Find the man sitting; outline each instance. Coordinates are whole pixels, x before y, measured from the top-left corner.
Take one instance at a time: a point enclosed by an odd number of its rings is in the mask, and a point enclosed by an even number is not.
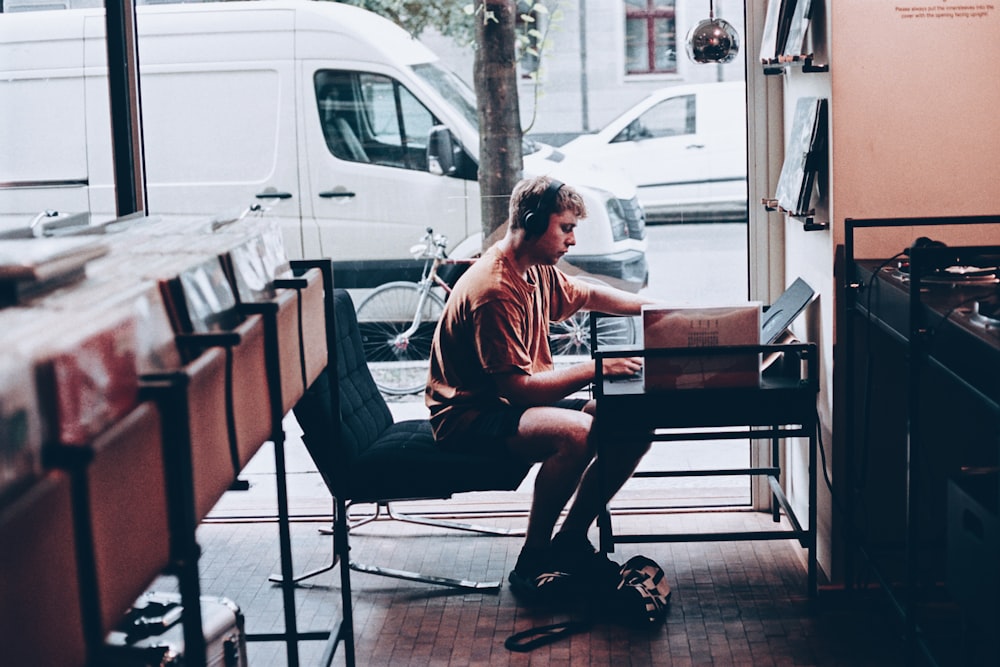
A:
[[[432,347],[426,401],[437,441],[443,448],[502,448],[512,455],[541,464],[536,478],[525,542],[509,579],[514,593],[538,599],[544,591],[560,589],[560,583],[617,580],[618,566],[595,550],[586,535],[600,511],[631,475],[649,446],[648,438],[628,438],[602,454],[600,475],[595,464],[594,400],[568,397],[595,379],[595,361],[555,368],[548,342],[549,324],[566,319],[581,309],[621,315],[638,315],[649,299],[606,286],[594,285],[569,277],[555,266],[575,243],[574,231],[587,212],[581,196],[571,187],[543,176],[520,181],[511,195],[507,232],[457,281],[436,330]],[[610,375],[636,374],[642,366],[639,358],[605,359],[604,372]],[[558,532],[553,537],[556,521],[575,492],[576,496]]]

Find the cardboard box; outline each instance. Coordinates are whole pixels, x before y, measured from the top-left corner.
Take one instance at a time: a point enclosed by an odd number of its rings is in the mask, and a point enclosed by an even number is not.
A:
[[[730,306],[676,307],[645,306],[642,313],[645,349],[690,348],[737,345],[759,345],[760,339],[762,305],[759,301]],[[676,389],[730,387],[757,387],[760,383],[760,353],[731,355],[723,354],[704,355],[688,354],[666,357],[648,356],[645,361],[644,380],[646,389]]]

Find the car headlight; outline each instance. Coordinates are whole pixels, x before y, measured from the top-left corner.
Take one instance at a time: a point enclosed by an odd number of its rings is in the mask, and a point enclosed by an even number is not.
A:
[[[626,222],[628,238],[637,240],[645,239],[645,216],[644,211],[636,196],[628,200],[618,200]]]
[[[611,226],[614,241],[618,241],[631,238],[637,240],[645,239],[645,219],[644,212],[636,197],[629,200],[611,198],[606,201],[606,207]]]
[[[606,208],[611,228],[614,241],[620,241],[629,238],[629,233],[627,217],[620,200],[613,198],[606,199]]]

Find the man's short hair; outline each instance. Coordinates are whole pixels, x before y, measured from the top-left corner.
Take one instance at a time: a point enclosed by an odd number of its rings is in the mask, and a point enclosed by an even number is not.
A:
[[[553,179],[546,176],[524,178],[516,184],[511,195],[509,206],[509,215],[510,223],[513,228],[525,228],[524,221],[528,214],[536,211],[545,193]],[[548,215],[556,214],[570,211],[578,218],[585,218],[587,214],[585,204],[580,194],[571,186],[564,184],[558,191]]]

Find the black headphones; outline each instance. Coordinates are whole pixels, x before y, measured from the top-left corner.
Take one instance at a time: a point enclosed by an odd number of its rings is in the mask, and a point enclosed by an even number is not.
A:
[[[927,237],[921,236],[914,241],[911,247],[914,248],[925,248],[946,247],[946,244],[940,241],[934,240]]]
[[[540,197],[534,209],[526,213],[523,218],[522,225],[529,236],[541,236],[548,227],[550,215],[554,212],[557,194],[564,184],[556,179],[552,179]]]

